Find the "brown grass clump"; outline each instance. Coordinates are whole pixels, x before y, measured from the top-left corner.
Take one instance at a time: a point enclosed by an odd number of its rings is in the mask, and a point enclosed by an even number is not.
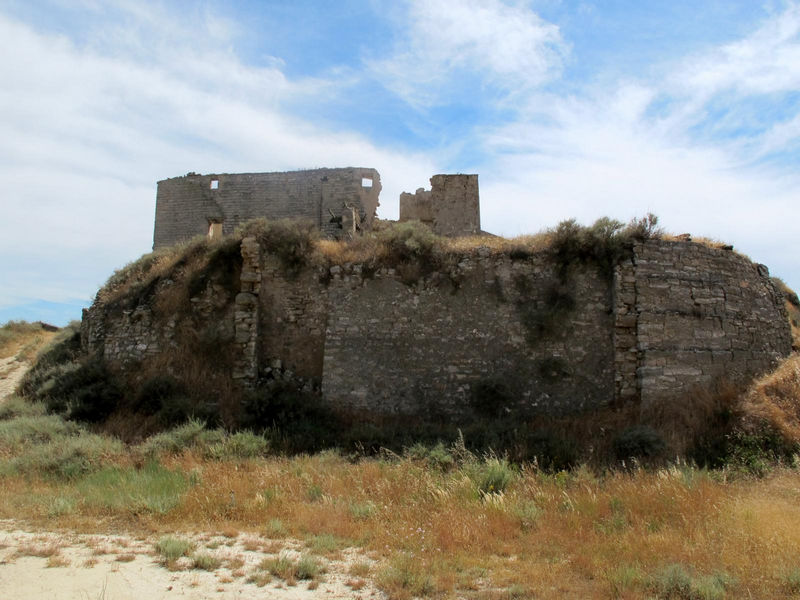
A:
[[[30,360],[34,358],[38,351],[47,345],[58,332],[58,328],[39,322],[9,321],[0,326],[0,358],[16,356],[18,360]]]
[[[800,352],[800,299],[795,291],[790,288],[784,281],[777,277],[771,279],[778,289],[783,293],[785,306],[791,329],[793,344],[793,349]]]
[[[800,444],[800,355],[794,354],[780,365],[775,371],[764,376],[755,382],[744,395],[741,409],[743,414],[742,421],[746,430],[753,430],[766,424],[776,429],[786,441],[792,444]]]

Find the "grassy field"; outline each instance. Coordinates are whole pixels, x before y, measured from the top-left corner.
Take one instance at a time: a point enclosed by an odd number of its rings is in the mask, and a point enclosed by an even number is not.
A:
[[[131,447],[44,412],[40,406],[14,399],[2,407],[0,427],[0,519],[23,520],[36,527],[98,533],[123,532],[170,535],[200,531],[255,534],[271,540],[298,539],[305,543],[309,557],[334,555],[349,547],[359,547],[369,559],[361,571],[392,598],[430,597],[505,598],[788,598],[800,595],[800,475],[791,465],[774,467],[761,479],[737,470],[707,471],[681,464],[655,469],[628,468],[600,473],[584,468],[547,475],[532,466],[515,467],[494,456],[473,456],[462,447],[409,450],[404,456],[346,457],[333,452],[297,457],[270,456],[267,440],[251,434],[204,430],[200,423],[189,423]]]

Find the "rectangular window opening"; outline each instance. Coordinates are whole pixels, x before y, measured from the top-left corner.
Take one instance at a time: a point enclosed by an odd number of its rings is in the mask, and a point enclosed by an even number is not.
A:
[[[365,188],[370,188],[373,186],[373,182],[372,178],[368,177],[362,177],[362,187]]]
[[[222,222],[218,222],[210,221],[207,236],[209,240],[216,240],[222,237]]]
[[[210,183],[210,189],[214,190],[218,189],[219,185],[219,180],[217,179],[212,179]]]

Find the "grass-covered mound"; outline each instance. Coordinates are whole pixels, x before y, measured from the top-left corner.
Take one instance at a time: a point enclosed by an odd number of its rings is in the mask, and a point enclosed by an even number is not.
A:
[[[360,263],[364,277],[382,267],[392,267],[410,285],[434,271],[446,273],[465,255],[479,250],[520,260],[544,253],[553,261],[558,277],[569,278],[573,268],[586,265],[608,276],[635,242],[662,235],[654,215],[626,224],[603,218],[586,228],[568,220],[541,234],[512,239],[489,236],[450,239],[438,237],[420,223],[378,224],[374,230],[350,241],[321,241],[313,228],[300,222],[256,220],[245,225],[234,235],[216,241],[200,238],[151,253],[115,272],[97,295],[95,308],[113,313],[145,306],[156,323],[175,322],[176,351],[147,360],[125,373],[116,371],[99,357],[83,354],[76,324],[62,331],[51,348],[42,354],[21,385],[20,393],[54,413],[132,441],[194,420],[231,431],[248,431],[268,438],[272,449],[291,453],[312,452],[328,448],[377,453],[386,448],[398,452],[417,443],[453,445],[460,438],[472,452],[496,451],[517,464],[534,463],[552,472],[590,461],[600,465],[635,461],[658,464],[680,455],[714,467],[746,453],[739,448],[753,446],[753,440],[771,440],[770,460],[787,460],[799,441],[776,416],[755,433],[740,391],[721,386],[717,393],[687,398],[662,412],[641,415],[637,409],[612,408],[579,418],[542,416],[524,420],[502,408],[514,404],[503,381],[483,381],[473,389],[469,416],[458,422],[431,413],[421,425],[418,419],[387,418],[365,422],[356,415],[333,414],[321,404],[318,392],[293,380],[264,380],[253,390],[238,389],[230,379],[232,334],[217,326],[222,319],[193,319],[193,301],[208,289],[229,302],[211,310],[224,310],[239,291],[242,238],[256,237],[263,250],[275,256],[289,278],[315,269],[323,286],[333,264]],[[548,315],[552,321],[568,298],[557,297]],[[538,313],[532,328],[544,331],[550,322]],[[557,378],[558,363],[546,367]]]

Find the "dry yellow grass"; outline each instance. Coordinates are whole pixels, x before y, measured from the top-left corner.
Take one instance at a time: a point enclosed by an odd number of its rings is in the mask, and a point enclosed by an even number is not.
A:
[[[780,365],[775,371],[766,375],[755,382],[743,397],[742,408],[745,427],[756,428],[761,423],[768,423],[775,427],[788,442],[800,443],[800,373],[800,355],[794,354]]]
[[[15,356],[20,360],[31,360],[37,352],[49,343],[57,333],[49,327],[43,328],[41,323],[30,323],[22,321],[10,321],[0,326],[0,359]]]
[[[203,530],[270,536],[275,522],[279,520],[287,535],[303,540],[325,535],[362,549],[376,564],[362,567],[354,575],[373,578],[394,598],[409,598],[415,594],[475,598],[505,597],[497,590],[510,590],[538,598],[639,598],[650,593],[654,576],[667,565],[678,564],[699,575],[723,574],[736,582],[726,597],[788,598],[787,575],[800,567],[800,473],[780,468],[765,479],[727,479],[724,472],[713,474],[683,466],[651,471],[596,473],[584,468],[569,474],[546,475],[534,470],[521,470],[503,495],[481,496],[466,467],[445,474],[412,460],[364,460],[354,463],[331,454],[239,462],[208,462],[190,454],[165,460],[168,467],[197,473],[198,482],[175,509],[163,515],[94,508],[79,502],[73,513],[51,517],[44,508],[44,498],[64,493],[71,486],[29,477],[5,477],[0,492],[0,518],[25,518],[40,526],[90,530],[114,528],[162,534]],[[369,513],[352,509],[369,504]]]

